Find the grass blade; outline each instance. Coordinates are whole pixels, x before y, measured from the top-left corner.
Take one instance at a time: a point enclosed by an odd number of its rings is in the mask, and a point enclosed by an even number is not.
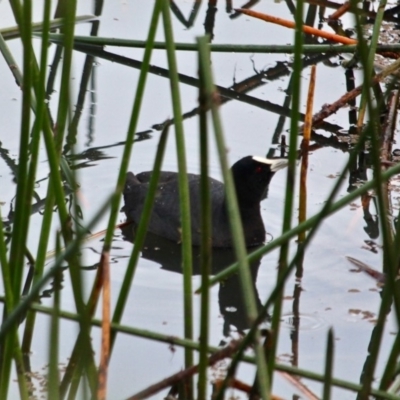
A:
[[[226,146],[222,131],[222,126],[218,112],[218,94],[213,84],[212,75],[210,67],[210,57],[208,48],[204,45],[199,48],[201,66],[204,76],[204,81],[207,92],[212,100],[211,107],[215,135],[225,186],[225,196],[227,200],[227,210],[230,222],[236,256],[238,260],[238,267],[244,294],[246,292],[245,302],[249,320],[252,324],[256,319],[258,315],[251,275],[248,265],[247,258],[247,253],[245,245],[242,226],[236,197],[236,193],[231,172],[228,163],[226,155]],[[256,331],[254,341],[258,368],[257,372],[258,380],[260,387],[260,393],[263,399],[269,398],[270,389],[266,365],[263,348],[259,342],[259,335]]]
[[[322,400],[330,400],[331,398],[332,381],[333,367],[334,345],[334,335],[332,327],[328,332],[327,348],[326,352],[325,373],[324,384],[323,395]]]
[[[172,102],[175,124],[175,134],[178,163],[179,199],[181,213],[182,235],[183,284],[184,288],[184,330],[186,339],[193,339],[193,320],[192,291],[192,245],[191,230],[190,211],[189,194],[185,150],[185,144],[183,128],[179,83],[172,26],[168,0],[163,0],[162,5],[162,12],[163,18],[165,39],[167,46],[167,56],[170,75],[170,79]],[[187,369],[193,365],[193,354],[191,349],[185,349],[185,368]],[[193,383],[190,378],[187,382],[185,397],[189,400],[193,398]]]
[[[212,255],[211,250],[211,206],[210,183],[208,175],[208,168],[209,164],[208,155],[208,141],[207,118],[207,112],[210,108],[211,98],[211,94],[206,91],[201,63],[199,58],[199,74],[200,78],[199,95],[199,105],[200,109],[199,120],[201,173],[200,182],[201,204],[201,280],[202,284],[201,299],[200,338],[199,371],[198,396],[198,400],[206,400],[207,396],[207,373],[208,361],[207,352],[209,337],[209,303],[210,299],[208,282],[211,271],[211,259]],[[208,37],[197,38],[199,48],[207,48],[208,42]]]

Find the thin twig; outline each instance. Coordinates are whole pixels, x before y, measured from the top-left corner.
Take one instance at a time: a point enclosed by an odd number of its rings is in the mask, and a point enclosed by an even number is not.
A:
[[[110,334],[111,330],[110,311],[110,267],[109,260],[110,254],[109,250],[103,250],[99,267],[102,275],[103,289],[102,320],[101,356],[98,376],[98,381],[97,398],[100,400],[106,400],[108,368],[110,353]]]

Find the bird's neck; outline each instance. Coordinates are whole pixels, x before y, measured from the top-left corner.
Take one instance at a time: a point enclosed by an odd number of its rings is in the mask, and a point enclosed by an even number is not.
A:
[[[244,209],[252,210],[256,209],[260,210],[260,203],[262,199],[261,195],[256,197],[254,195],[250,197],[244,193],[241,196],[237,191],[237,197],[239,208]]]
[[[240,214],[241,212],[242,219],[247,218],[249,218],[253,216],[257,218],[261,217],[260,208],[260,203],[258,202],[248,203],[250,202],[241,203],[238,199]]]
[[[247,199],[242,199],[238,196],[238,208],[241,215],[242,222],[243,221],[250,219],[257,219],[261,218],[260,207],[260,202],[250,201]],[[223,204],[223,207],[227,213],[228,208],[227,201],[226,197]]]
[[[243,227],[244,238],[245,240],[246,246],[252,246],[262,244],[265,240],[265,229],[264,224],[262,220],[260,209],[260,203],[249,203],[241,204],[238,198],[238,206]],[[225,199],[223,206],[224,212],[223,214],[227,221],[229,218],[227,208],[226,199]]]

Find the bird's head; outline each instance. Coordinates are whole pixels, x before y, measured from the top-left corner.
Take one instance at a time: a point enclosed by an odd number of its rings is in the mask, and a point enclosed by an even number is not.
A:
[[[258,156],[247,156],[236,162],[231,168],[235,185],[237,196],[240,203],[250,205],[260,203],[265,196],[272,177],[277,171],[287,166],[288,164],[288,160],[283,158],[271,159]]]

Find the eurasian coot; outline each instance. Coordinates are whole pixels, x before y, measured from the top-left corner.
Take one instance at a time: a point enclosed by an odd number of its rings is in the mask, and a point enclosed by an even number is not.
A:
[[[253,156],[247,156],[238,161],[231,167],[244,231],[246,246],[257,246],[265,241],[265,230],[260,211],[260,204],[266,193],[271,179],[275,172],[287,166],[287,159],[269,159]],[[178,179],[178,173],[165,171],[161,173],[152,213],[148,229],[151,232],[176,242],[181,242],[181,232]],[[210,183],[212,207],[212,247],[228,248],[233,245],[229,222],[227,214],[224,184],[210,177]],[[135,175],[128,171],[124,190],[125,212],[128,219],[138,223],[142,212],[152,171],[147,171]],[[200,176],[195,174],[188,174],[190,198],[192,235],[192,244],[196,246],[200,245],[200,201],[199,190]]]

